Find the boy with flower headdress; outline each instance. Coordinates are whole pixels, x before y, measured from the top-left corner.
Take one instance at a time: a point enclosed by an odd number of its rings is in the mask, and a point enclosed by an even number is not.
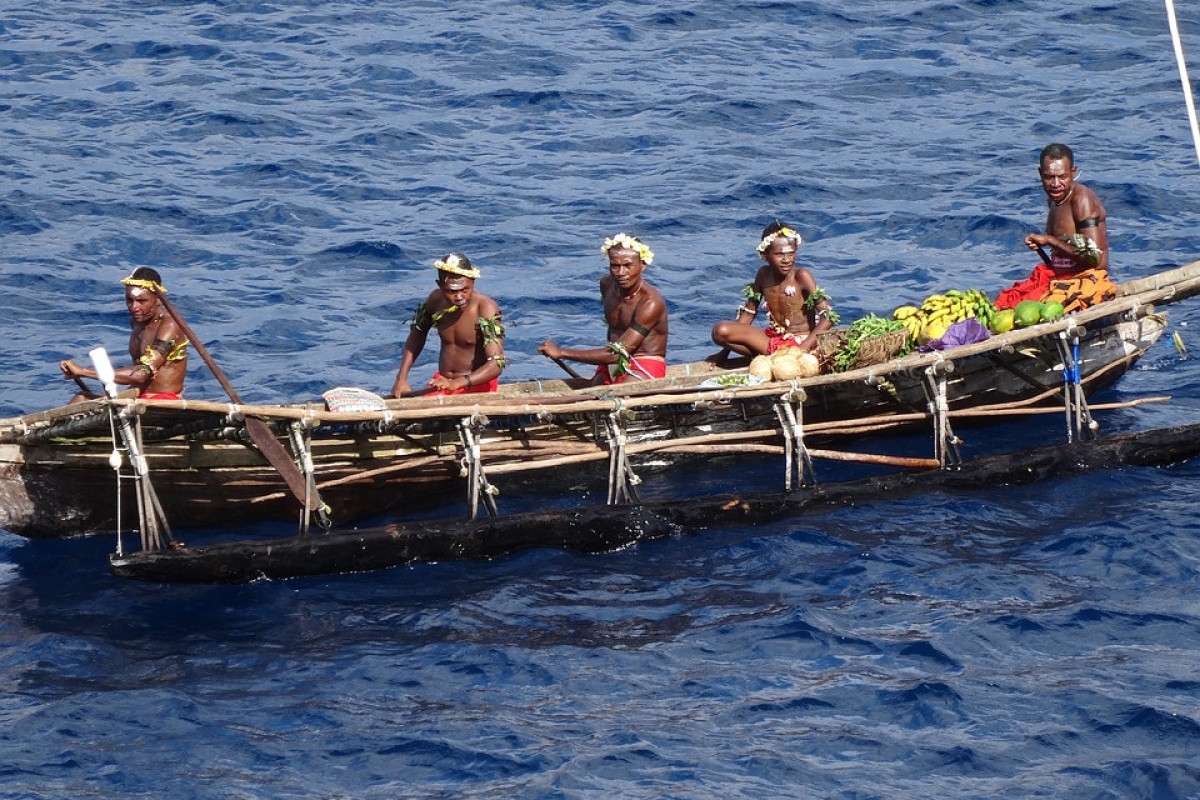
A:
[[[712,331],[712,340],[726,349],[708,360],[719,363],[730,350],[746,356],[768,355],[783,347],[799,347],[806,351],[816,347],[818,333],[834,326],[840,318],[832,308],[828,295],[818,285],[810,270],[796,266],[796,252],[803,240],[798,232],[776,220],[764,229],[757,250],[765,264],[759,268],[753,281],[743,289],[744,302],[738,307],[735,320],[716,323]],[[765,329],[756,328],[753,324],[760,306],[765,301],[769,318]]]
[[[601,249],[609,261],[609,272],[599,282],[607,328],[607,346],[579,349],[565,349],[548,339],[538,348],[541,353],[554,360],[566,359],[598,366],[592,384],[610,384],[665,377],[666,371],[665,357],[668,343],[668,309],[661,293],[644,279],[643,272],[653,261],[653,252],[635,236],[622,233],[605,240]]]
[[[436,326],[440,339],[439,365],[428,385],[433,391],[424,394],[441,395],[494,392],[498,387],[498,378],[506,364],[503,347],[505,333],[500,309],[494,300],[473,290],[480,271],[462,253],[452,253],[434,262],[438,287],[418,307],[411,322],[410,331],[405,343],[400,367],[392,391],[393,398],[410,392],[409,373],[426,342],[429,331]]]
[[[113,370],[115,383],[137,388],[141,397],[147,399],[180,399],[186,374],[188,341],[171,315],[167,313],[158,296],[167,292],[162,285],[162,278],[156,270],[141,266],[121,281],[125,288],[125,299],[130,318],[131,332],[129,350],[134,364]],[[83,378],[98,380],[97,373],[68,359],[59,363],[65,380],[77,380]],[[75,395],[70,402],[75,403],[100,397],[99,393],[85,390]]]

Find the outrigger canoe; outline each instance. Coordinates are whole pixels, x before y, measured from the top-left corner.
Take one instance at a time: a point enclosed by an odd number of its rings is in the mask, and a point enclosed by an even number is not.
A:
[[[542,380],[503,385],[497,394],[388,400],[381,410],[331,412],[323,402],[263,405],[193,400],[147,400],[119,396],[0,420],[0,527],[23,536],[64,538],[138,527],[144,550],[169,547],[171,523],[192,528],[241,525],[265,519],[300,520],[304,531],[316,508],[321,518],[341,527],[446,491],[465,495],[470,516],[503,512],[495,495],[509,483],[593,467],[580,474],[598,475],[606,462],[609,504],[636,500],[641,465],[648,460],[767,452],[783,455],[782,488],[791,490],[811,481],[815,458],[849,459],[920,468],[951,466],[959,460],[954,425],[962,421],[1012,419],[1026,414],[1065,413],[1072,436],[1086,439],[1093,428],[1087,398],[1121,378],[1163,334],[1168,324],[1159,307],[1200,293],[1200,262],[1121,285],[1118,298],[1066,317],[948,350],[913,354],[853,370],[793,381],[752,384],[744,370],[717,369],[705,363],[671,366],[666,378],[608,387],[591,387],[581,380]],[[902,458],[831,449],[837,439],[914,426],[932,428],[932,451]],[[246,433],[246,420],[265,422],[292,455],[300,481],[285,481]]]

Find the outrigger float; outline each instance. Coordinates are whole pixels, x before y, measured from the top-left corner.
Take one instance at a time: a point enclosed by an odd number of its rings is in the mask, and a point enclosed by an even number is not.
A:
[[[793,492],[815,482],[817,459],[854,460],[895,467],[942,471],[962,465],[956,425],[1009,420],[1036,414],[1066,415],[1068,443],[1095,437],[1094,409],[1087,398],[1118,380],[1165,333],[1167,321],[1159,307],[1200,294],[1200,262],[1123,284],[1117,298],[1063,318],[947,350],[913,354],[839,373],[753,385],[744,370],[716,369],[705,363],[672,366],[664,379],[605,387],[588,386],[584,380],[543,380],[504,385],[494,394],[389,400],[376,411],[330,411],[324,403],[265,405],[195,400],[152,400],[115,396],[0,421],[0,528],[29,537],[65,538],[127,528],[123,518],[136,509],[141,552],[126,555],[120,542],[114,565],[160,552],[164,559],[186,551],[172,545],[171,521],[190,528],[243,526],[261,520],[298,518],[301,536],[312,546],[334,535],[310,529],[349,525],[442,492],[465,493],[469,519],[498,516],[497,488],[549,475],[593,475],[607,462],[607,504],[635,503],[645,462],[722,455],[775,454],[783,457],[782,489]],[[869,442],[868,434],[916,427],[932,428],[931,453],[906,457],[833,449],[839,438]],[[280,453],[262,448],[263,430],[271,433]],[[1160,397],[1134,400],[1120,405],[1167,400]]]

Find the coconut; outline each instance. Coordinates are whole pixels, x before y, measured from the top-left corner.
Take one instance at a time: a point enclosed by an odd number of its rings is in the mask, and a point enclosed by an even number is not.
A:
[[[786,347],[776,351],[773,355],[771,365],[774,379],[778,381],[811,377],[818,374],[820,370],[819,362],[814,354],[795,347]]]
[[[772,380],[772,361],[770,357],[765,355],[754,356],[748,367],[749,374],[767,381]]]

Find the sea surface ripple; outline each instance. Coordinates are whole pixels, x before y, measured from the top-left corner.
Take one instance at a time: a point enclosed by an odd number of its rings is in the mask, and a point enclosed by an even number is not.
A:
[[[1194,261],[1200,251],[1197,166],[1163,4],[1152,2],[1058,4],[1040,0],[806,2],[593,0],[496,2],[7,0],[0,9],[0,124],[3,416],[59,405],[70,394],[55,365],[101,344],[119,355],[129,331],[117,280],[139,265],[160,268],[172,297],[249,403],[309,399],[336,385],[390,388],[413,307],[433,285],[432,259],[462,249],[483,268],[480,288],[505,308],[511,380],[557,376],[535,349],[544,338],[583,344],[603,337],[597,297],[603,237],[622,230],[641,235],[657,253],[648,275],[670,300],[672,361],[707,356],[711,323],[730,314],[754,268],[758,231],[775,217],[797,224],[806,241],[800,254],[848,320],[953,287],[997,290],[1032,267],[1021,237],[1044,224],[1035,157],[1045,143],[1065,140],[1108,209],[1114,277],[1124,280]],[[1127,468],[1012,489],[885,499],[752,528],[707,531],[597,556],[538,550],[507,559],[233,587],[184,587],[125,583],[105,571],[111,538],[34,543],[0,532],[0,798],[795,798],[1200,798],[1200,541],[1198,464]],[[1162,341],[1104,399],[1171,394],[1172,402],[1097,413],[1106,432],[1196,421],[1200,367]],[[778,470],[663,476],[660,491],[697,494],[747,484],[774,489]],[[1063,440],[1061,417],[965,436],[1020,445]],[[1200,70],[1200,12],[1179,4],[1184,47]],[[1172,327],[1197,353],[1195,301],[1168,308]],[[222,389],[197,362],[187,395],[218,399]]]

